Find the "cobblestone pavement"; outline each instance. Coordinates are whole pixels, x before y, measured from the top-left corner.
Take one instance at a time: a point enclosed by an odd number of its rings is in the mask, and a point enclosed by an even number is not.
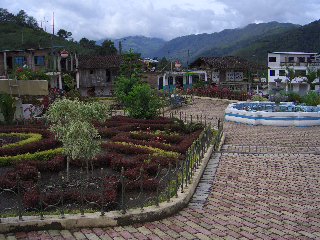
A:
[[[320,127],[302,128],[255,126],[256,127],[231,123],[225,123],[226,140],[222,151],[212,156],[207,169],[194,197],[189,206],[175,215],[164,220],[128,226],[102,229],[83,229],[71,231],[45,231],[0,235],[0,239],[153,239],[312,239],[320,239],[320,190],[319,186],[320,174],[320,157],[319,153]],[[188,109],[196,114],[210,112],[207,114],[217,117],[223,116],[222,110],[226,107],[226,103],[212,101],[208,100],[204,101],[196,100],[194,105],[183,107],[184,112]]]

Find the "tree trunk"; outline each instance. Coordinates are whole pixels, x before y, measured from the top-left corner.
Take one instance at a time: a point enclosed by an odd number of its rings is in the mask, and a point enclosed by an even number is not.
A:
[[[67,157],[67,182],[69,182],[70,168],[70,159],[71,158]]]

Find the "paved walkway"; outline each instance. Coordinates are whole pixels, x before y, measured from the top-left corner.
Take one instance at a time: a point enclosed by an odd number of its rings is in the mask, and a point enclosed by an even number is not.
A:
[[[225,144],[221,152],[212,156],[209,166],[193,199],[187,208],[175,215],[164,220],[148,223],[129,226],[101,229],[84,229],[72,231],[46,231],[0,235],[0,239],[142,239],[301,239],[320,239],[320,190],[319,186],[320,174],[320,150],[319,146],[320,138],[320,127],[304,128],[276,127],[260,126],[256,127],[230,123],[225,123],[225,131],[227,135]],[[184,107],[184,110],[209,112],[212,116],[221,116],[226,104],[221,102],[197,100],[193,106]],[[216,170],[216,177],[212,176]]]

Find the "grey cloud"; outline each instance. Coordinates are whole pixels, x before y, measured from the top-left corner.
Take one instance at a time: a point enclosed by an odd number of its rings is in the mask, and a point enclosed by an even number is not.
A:
[[[290,22],[301,24],[305,24],[319,18],[320,4],[318,0],[307,0],[303,1],[293,0],[200,0],[196,1],[188,0],[178,0],[174,1],[162,0],[129,0],[125,1],[105,0],[67,0],[50,0],[46,1],[30,0],[23,4],[23,2],[18,0],[1,0],[0,7],[5,8],[14,13],[22,9],[39,20],[44,17],[48,20],[47,29],[50,28],[52,12],[55,11],[55,22],[57,30],[63,28],[73,33],[73,37],[77,40],[85,36],[90,39],[117,38],[132,35],[144,35],[150,37],[160,37],[168,40],[175,37],[190,34],[204,33],[205,32],[210,33],[229,28],[241,27],[256,21],[265,22],[271,21]]]

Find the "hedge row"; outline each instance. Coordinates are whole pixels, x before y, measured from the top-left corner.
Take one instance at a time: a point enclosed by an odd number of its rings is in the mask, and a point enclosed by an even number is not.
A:
[[[38,152],[34,153],[28,153],[19,155],[11,156],[6,156],[0,157],[0,166],[8,166],[12,164],[16,164],[22,161],[47,161],[55,156],[59,154],[62,154],[63,150],[62,148],[55,148],[57,149],[52,149]]]
[[[0,147],[0,149],[10,149],[18,147],[31,143],[37,142],[41,140],[42,139],[42,135],[37,133],[0,133],[0,138],[3,137],[14,137],[21,138],[23,139],[19,141],[14,143],[3,145],[5,146]]]

